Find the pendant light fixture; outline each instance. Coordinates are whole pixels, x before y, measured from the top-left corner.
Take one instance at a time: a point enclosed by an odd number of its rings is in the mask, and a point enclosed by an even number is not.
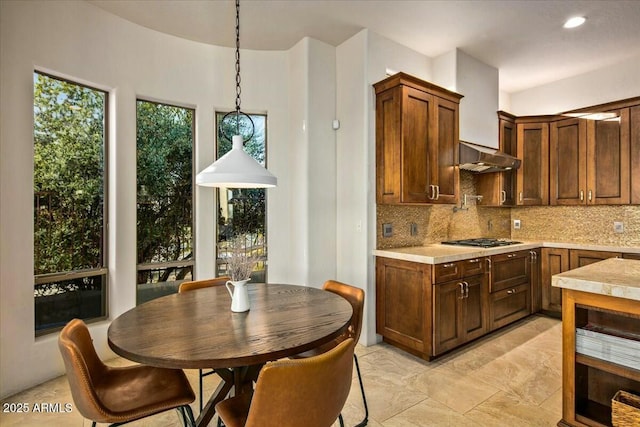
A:
[[[254,135],[255,127],[251,117],[240,110],[241,81],[240,74],[240,41],[239,0],[236,0],[236,109],[225,115],[220,123],[220,136],[230,139],[224,132],[223,125],[228,118],[235,117],[236,132],[232,139],[232,149],[196,175],[196,184],[201,186],[233,188],[268,188],[277,186],[277,178],[243,150],[244,143],[250,140]],[[247,119],[251,126],[251,132],[247,140],[240,134],[240,121]]]

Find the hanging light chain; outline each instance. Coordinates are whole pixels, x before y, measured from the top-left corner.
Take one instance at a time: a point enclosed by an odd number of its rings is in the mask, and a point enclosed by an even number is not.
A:
[[[240,59],[240,24],[239,13],[240,5],[239,0],[236,0],[236,67],[236,130],[239,135],[240,120],[241,102],[241,92]]]

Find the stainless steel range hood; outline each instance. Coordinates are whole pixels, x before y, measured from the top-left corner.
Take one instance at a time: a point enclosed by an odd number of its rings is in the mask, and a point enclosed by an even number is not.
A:
[[[468,170],[473,172],[480,173],[499,172],[518,169],[520,167],[521,161],[515,157],[502,152],[493,148],[483,146],[464,141],[460,141],[459,146],[459,165],[460,169]]]

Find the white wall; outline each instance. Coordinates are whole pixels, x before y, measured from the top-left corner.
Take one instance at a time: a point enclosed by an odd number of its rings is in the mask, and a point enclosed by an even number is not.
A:
[[[235,103],[234,50],[184,40],[152,31],[113,16],[85,2],[4,2],[0,2],[0,64],[0,236],[0,395],[4,397],[63,373],[55,334],[34,339],[33,266],[33,72],[36,68],[109,90],[111,106],[109,221],[110,317],[114,317],[135,305],[135,168],[135,100],[140,96],[196,108],[196,160],[198,171],[213,160],[214,132],[214,108],[232,109]],[[278,177],[279,187],[268,190],[269,271],[272,276],[288,283],[287,242],[291,241],[289,199],[288,155],[289,119],[288,52],[262,52],[242,51],[242,108],[247,111],[262,111],[268,114],[268,167]],[[203,277],[213,274],[214,244],[213,190],[198,187],[196,191],[196,272]],[[91,325],[91,330],[101,357],[111,356],[106,341],[107,321]]]
[[[519,92],[510,94],[510,108],[505,110],[516,115],[536,115],[553,114],[574,109],[586,107],[633,97],[640,96],[640,54],[616,64],[583,74]]]
[[[290,159],[289,184],[290,235],[288,283],[293,283],[319,287],[327,280],[336,279],[336,135],[331,126],[336,113],[336,49],[328,44],[306,37],[289,50],[289,93],[290,101],[289,122],[290,132],[289,151]],[[269,282],[281,282],[280,277],[269,274]]]

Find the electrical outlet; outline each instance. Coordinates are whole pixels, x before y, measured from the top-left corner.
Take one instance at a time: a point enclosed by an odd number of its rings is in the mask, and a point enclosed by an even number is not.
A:
[[[386,223],[382,224],[382,231],[383,237],[391,237],[393,234],[393,227],[391,223]]]
[[[614,221],[613,226],[614,224],[614,232],[617,233],[623,233],[624,231],[624,224],[625,223],[621,222]]]
[[[411,236],[417,236],[418,234],[418,227],[416,223],[411,223],[410,228],[410,232]]]
[[[513,221],[513,228],[517,230],[521,229],[521,220],[517,219],[516,219],[514,220]]]

